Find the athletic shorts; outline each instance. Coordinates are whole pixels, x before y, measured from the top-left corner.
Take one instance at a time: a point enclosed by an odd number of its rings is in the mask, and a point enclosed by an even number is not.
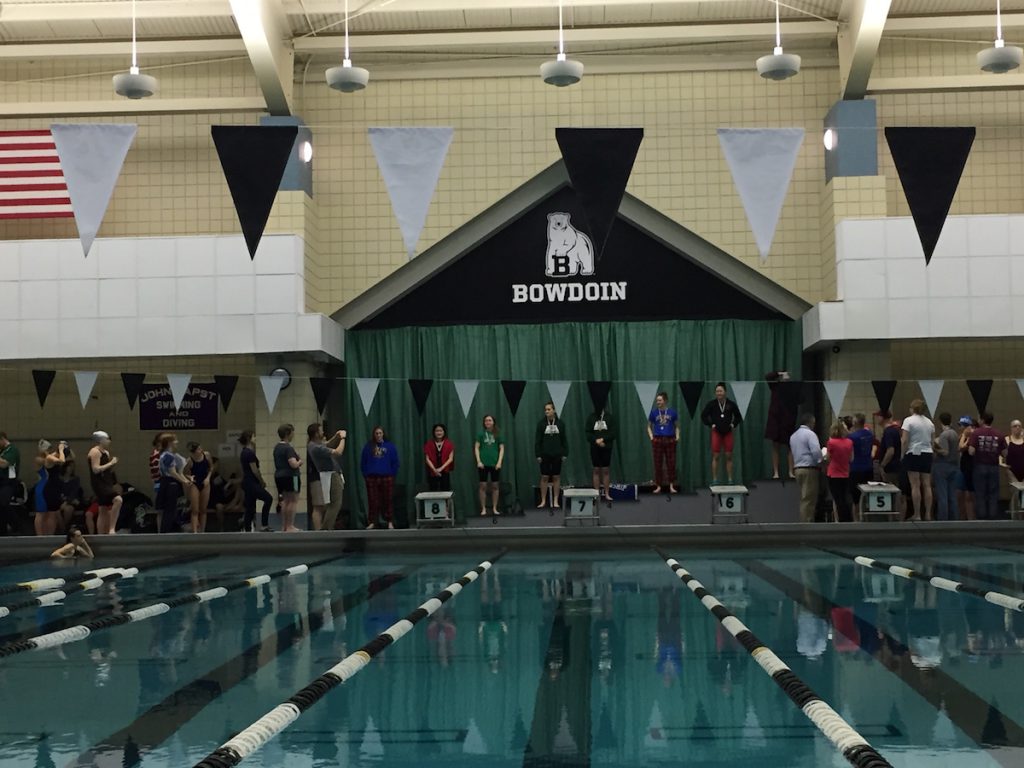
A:
[[[593,468],[606,468],[610,467],[612,450],[610,446],[599,446],[591,444],[590,449],[590,455]]]
[[[311,506],[318,507],[326,505],[324,500],[322,484],[320,480],[317,480],[309,483],[310,502]]]
[[[494,467],[485,467],[478,469],[479,482],[483,483],[488,481],[499,482],[501,470]]]
[[[292,476],[290,477],[275,477],[275,482],[276,488],[279,494],[292,493],[298,493],[301,487],[301,481],[299,476]]]
[[[933,453],[924,453],[916,455],[907,453],[903,458],[902,467],[908,472],[913,472],[927,474],[931,473],[933,457]]]
[[[734,446],[734,433],[730,432],[724,435],[713,429],[711,432],[711,447],[712,453],[719,453],[721,452],[732,453]]]
[[[562,457],[541,457],[540,467],[541,475],[546,476],[558,476],[561,474],[562,462]]]

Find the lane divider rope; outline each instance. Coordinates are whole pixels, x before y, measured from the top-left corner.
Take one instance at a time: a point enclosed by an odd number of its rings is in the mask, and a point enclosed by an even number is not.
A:
[[[8,616],[15,611],[42,606],[52,605],[59,602],[71,594],[93,590],[110,581],[133,578],[140,572],[137,566],[125,569],[119,568],[102,569],[93,577],[77,583],[65,586],[61,589],[54,590],[32,598],[5,606],[0,606],[0,619]]]
[[[759,665],[839,751],[848,762],[857,768],[892,768],[891,764],[883,757],[834,710],[800,679],[791,670],[775,653],[761,642],[756,636],[681,565],[659,548],[655,547],[656,552],[702,604],[747,651]]]
[[[31,580],[5,585],[0,585],[0,596],[21,591],[38,592],[59,589],[65,585],[93,578],[104,578],[118,571],[127,570],[122,567],[109,567],[81,571],[61,577],[50,577]],[[182,564],[199,560],[208,559],[217,555],[196,555],[176,556],[157,559],[139,566],[139,570],[148,570],[171,565]]]
[[[420,621],[436,612],[444,603],[458,595],[463,588],[474,581],[506,553],[504,549],[494,557],[483,562],[380,634],[307,685],[196,764],[195,768],[230,768],[239,764],[283,731],[331,690],[354,676],[382,651],[405,635]]]
[[[883,571],[905,579],[925,582],[936,588],[957,593],[968,594],[1004,608],[1024,613],[1024,598],[995,591],[990,591],[934,575],[927,572],[890,564],[870,557],[850,555],[839,551],[822,548],[825,552],[850,560],[863,567]]]
[[[45,649],[83,640],[95,632],[126,624],[139,622],[167,612],[175,608],[191,603],[201,603],[219,599],[234,591],[258,586],[276,578],[303,574],[313,567],[345,556],[339,555],[310,563],[297,565],[267,574],[262,574],[225,585],[182,596],[163,602],[156,603],[119,614],[106,616],[88,623],[74,626],[24,640],[8,643],[0,646],[0,659],[28,651]]]

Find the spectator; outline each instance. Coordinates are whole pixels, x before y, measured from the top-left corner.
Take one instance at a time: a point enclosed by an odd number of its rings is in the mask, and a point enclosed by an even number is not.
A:
[[[848,435],[847,428],[843,420],[837,420],[832,426],[826,447],[828,463],[827,470],[828,485],[833,501],[834,520],[838,522],[852,522],[849,487],[850,483],[850,467],[855,445]]]
[[[294,427],[290,424],[284,424],[278,427],[279,442],[275,445],[273,453],[276,487],[281,499],[282,521],[282,530],[286,532],[295,532],[299,530],[294,524],[298,500],[298,494],[301,487],[301,474],[300,469],[303,463],[297,452],[291,444],[294,434]]]
[[[796,422],[796,410],[799,400],[799,382],[792,382],[787,371],[774,371],[766,374],[765,378],[771,394],[764,433],[764,438],[770,441],[773,473],[773,479],[780,479],[780,451],[787,447]],[[787,453],[789,478],[795,478],[792,453]]]
[[[707,403],[701,414],[701,422],[711,428],[711,451],[712,455],[711,474],[711,481],[714,485],[718,480],[718,466],[720,454],[725,453],[727,482],[732,485],[733,476],[734,429],[742,423],[742,416],[736,403],[726,397],[726,384],[720,381],[715,388],[715,399]]]
[[[455,449],[454,445],[447,435],[447,427],[439,422],[432,427],[432,439],[428,439],[424,445],[423,449],[427,473],[428,491],[439,492],[451,491],[451,473],[454,467],[454,457]]]
[[[81,557],[94,558],[94,554],[80,529],[76,526],[71,526],[68,531],[66,537],[66,543],[51,553],[51,558],[67,559]]]
[[[211,465],[209,481],[210,493],[206,512],[214,512],[218,519],[218,530],[224,531],[224,517],[227,513],[240,515],[244,513],[244,494],[238,481],[237,475],[233,474],[228,478],[224,478],[220,471],[220,463],[217,457],[211,456]]]
[[[17,491],[19,481],[20,455],[18,448],[9,441],[6,432],[0,432],[0,535],[7,535],[9,528],[16,531],[16,525],[10,507],[12,499]]]
[[[800,516],[802,522],[814,522],[820,483],[820,466],[823,458],[820,443],[814,431],[815,417],[808,413],[801,416],[800,425],[790,438],[790,450],[793,456],[796,479],[800,490]]]
[[[933,422],[924,415],[924,401],[916,398],[910,405],[910,414],[903,422],[901,428],[901,447],[904,452],[903,465],[910,485],[912,505],[912,520],[933,520],[931,475],[933,456],[933,445],[935,438],[935,428]]]
[[[85,505],[84,494],[81,483],[81,479],[77,476],[75,460],[66,458],[69,454],[65,454],[66,459],[60,478],[60,493],[61,499],[60,512],[58,516],[58,524],[63,526],[63,530],[70,531],[71,522],[76,511],[83,510]]]
[[[540,467],[540,503],[537,508],[544,508],[549,504],[548,489],[550,483],[551,489],[550,503],[553,509],[560,509],[560,478],[563,461],[568,456],[568,441],[564,425],[555,410],[554,404],[549,401],[544,405],[544,416],[537,425],[535,432],[535,454]]]
[[[613,446],[618,434],[617,421],[614,416],[605,406],[591,413],[586,422],[586,434],[590,452],[592,467],[592,481],[593,487],[600,494],[603,487],[605,501],[610,501],[610,466]]]
[[[159,458],[160,482],[157,504],[160,514],[159,533],[173,533],[180,532],[180,522],[178,510],[178,502],[193,484],[193,478],[184,473],[186,462],[185,458],[176,453],[178,446],[178,439],[174,433],[164,433],[161,442],[161,452]]]
[[[90,476],[93,491],[97,498],[99,509],[96,522],[98,534],[114,534],[121,507],[123,501],[114,468],[119,460],[110,453],[111,440],[107,432],[97,431],[92,434],[93,445],[87,455],[91,471]]]
[[[162,432],[156,434],[152,443],[152,449],[149,458],[149,468],[150,476],[153,487],[154,499],[158,495],[159,487],[160,474],[159,465],[160,447],[164,438],[167,433]]]
[[[960,471],[957,478],[958,498],[958,505],[961,512],[962,519],[971,520],[976,519],[975,509],[974,464],[974,459],[969,450],[969,441],[977,424],[971,416],[962,416],[958,422],[961,428],[959,444],[960,458]]]
[[[853,454],[850,464],[850,470],[849,483],[854,509],[859,511],[861,493],[858,486],[871,482],[874,478],[873,466],[875,442],[873,431],[866,427],[866,416],[862,413],[856,413],[853,417],[853,430],[848,436],[853,444]]]
[[[325,441],[322,425],[316,422],[307,426],[307,483],[309,487],[313,530],[334,530],[342,503],[344,479],[336,464],[344,453],[347,440],[346,430],[338,430],[329,441]]]
[[[932,474],[935,488],[937,519],[941,521],[958,520],[959,516],[957,500],[955,490],[960,455],[959,448],[959,437],[951,425],[952,416],[947,412],[939,414],[939,421],[942,426],[939,434],[935,441],[935,456]]]
[[[1007,442],[1003,465],[1006,469],[1008,483],[1024,481],[1024,429],[1020,420],[1013,419],[1010,424],[1010,433]]]
[[[269,511],[274,499],[266,489],[267,484],[260,471],[260,463],[255,450],[255,434],[251,431],[247,430],[242,432],[238,439],[241,446],[240,460],[242,471],[242,488],[244,495],[244,512],[242,530],[251,533],[254,529],[254,525],[257,500],[262,502],[261,520],[262,524],[261,531],[268,532],[272,530],[269,526]]]
[[[667,480],[670,493],[677,493],[676,483],[676,454],[680,436],[679,416],[675,409],[668,407],[668,396],[666,392],[659,392],[655,401],[655,407],[649,414],[647,430],[652,446],[655,487],[653,493],[660,493]]]
[[[38,444],[39,453],[35,460],[37,465],[40,478],[34,489],[34,527],[36,535],[53,535],[56,530],[56,522],[61,504],[60,485],[60,477],[65,459],[66,441],[58,441],[56,448],[47,440],[41,439]]]
[[[882,429],[882,436],[878,452],[883,481],[903,490],[903,485],[901,481],[901,456],[902,436],[900,424],[893,416],[889,410],[879,410],[875,414]],[[896,496],[898,507],[898,514],[901,521],[905,516],[905,496],[901,493]]]
[[[373,529],[386,523],[389,529],[394,529],[393,516],[393,496],[395,480],[399,467],[399,459],[397,449],[388,439],[382,426],[376,426],[373,431],[371,440],[363,447],[360,464],[361,470],[365,480],[368,504],[368,520],[367,529]]]
[[[998,516],[999,484],[998,464],[1000,456],[1006,451],[1006,439],[992,427],[993,416],[989,411],[980,415],[981,426],[974,430],[969,441],[969,452],[974,460],[974,483],[977,505],[977,518],[984,520],[995,520]]]
[[[207,511],[211,493],[210,478],[212,463],[210,454],[204,450],[198,442],[192,442],[188,444],[189,456],[184,471],[184,475],[193,477],[193,483],[187,487],[187,494],[190,510],[190,520],[193,533],[205,532],[206,528]]]

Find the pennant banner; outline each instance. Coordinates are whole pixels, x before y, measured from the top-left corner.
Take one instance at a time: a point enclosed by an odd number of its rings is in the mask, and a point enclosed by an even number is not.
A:
[[[878,405],[880,411],[890,411],[893,398],[897,384],[896,380],[873,380],[871,383]]]
[[[826,393],[832,410],[835,414],[841,414],[843,406],[850,382],[842,380],[822,381]]]
[[[133,410],[137,401],[143,385],[145,377],[145,373],[121,373],[121,377],[126,397],[128,401],[130,410]]]
[[[32,370],[32,375],[38,400],[41,408],[45,406],[45,402],[57,372],[53,370]]]
[[[334,385],[334,379],[328,378],[311,377],[309,382],[313,393],[317,409],[318,416],[322,418],[327,406],[328,401]]]
[[[568,381],[548,381],[546,383],[552,403],[553,403],[557,414],[561,414],[566,400],[570,390],[572,382]]]
[[[426,403],[433,385],[433,380],[427,379],[409,379],[408,381],[419,415],[423,415]]]
[[[215,375],[214,378],[215,387],[221,400],[225,413],[227,412],[238,382],[239,377],[236,375]]]
[[[282,376],[266,375],[259,376],[266,403],[269,412],[273,413],[277,400],[285,380]]]
[[[930,261],[939,238],[973,143],[976,131],[974,127],[891,128],[885,128],[885,136],[919,236],[927,265]]]
[[[944,385],[944,380],[919,380],[918,383],[930,414],[934,418],[938,410],[939,402]]]
[[[985,380],[967,380],[966,383],[975,404],[977,408],[977,412],[980,414],[986,411],[993,384],[993,379]]]
[[[369,139],[392,204],[409,259],[413,258],[454,132],[451,127],[378,127],[368,129]]]
[[[583,210],[595,254],[595,261],[600,259],[618,212],[643,136],[643,128],[556,128],[556,137],[572,187]]]
[[[251,258],[255,255],[297,136],[298,126],[211,126],[211,133],[239,220],[243,235]]]
[[[137,132],[137,126],[133,124],[52,124],[51,131],[68,191],[83,252],[87,256],[101,224],[128,151]]]
[[[729,387],[732,391],[736,403],[739,409],[741,417],[745,418],[757,383],[753,381],[730,381]]]
[[[86,407],[98,377],[98,372],[79,372],[77,371],[73,373],[75,380],[82,408]]]
[[[186,394],[189,385],[191,381],[191,374],[167,374],[167,380],[172,394],[175,410],[179,410]]]
[[[1024,379],[1016,379],[1017,385],[1022,398],[1024,398]]]
[[[354,380],[361,401],[364,409],[364,415],[368,416],[375,398],[380,382],[380,378],[358,378]]]
[[[804,128],[756,129],[719,128],[717,132],[721,147],[743,206],[763,263],[767,259],[804,135]]]
[[[465,418],[467,418],[475,396],[479,383],[477,380],[455,380],[454,384],[462,409]]]
[[[611,381],[588,381],[587,385],[589,392],[595,411],[601,411],[606,407],[611,385]]]
[[[683,381],[678,384],[691,419],[694,418],[699,408],[701,394],[705,385],[703,381]]]
[[[635,381],[634,383],[637,394],[640,400],[645,417],[649,414],[650,410],[654,407],[654,401],[657,395],[659,388],[659,381]]]
[[[526,381],[520,380],[502,380],[501,384],[506,400],[511,412],[512,416],[515,417],[526,387]]]

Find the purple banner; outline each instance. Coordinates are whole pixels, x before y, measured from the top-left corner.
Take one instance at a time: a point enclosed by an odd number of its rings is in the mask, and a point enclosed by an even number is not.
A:
[[[173,397],[169,385],[144,385],[139,396],[139,413],[140,429],[145,431],[218,430],[219,398],[215,383],[193,383],[188,388],[180,409],[175,411]]]

